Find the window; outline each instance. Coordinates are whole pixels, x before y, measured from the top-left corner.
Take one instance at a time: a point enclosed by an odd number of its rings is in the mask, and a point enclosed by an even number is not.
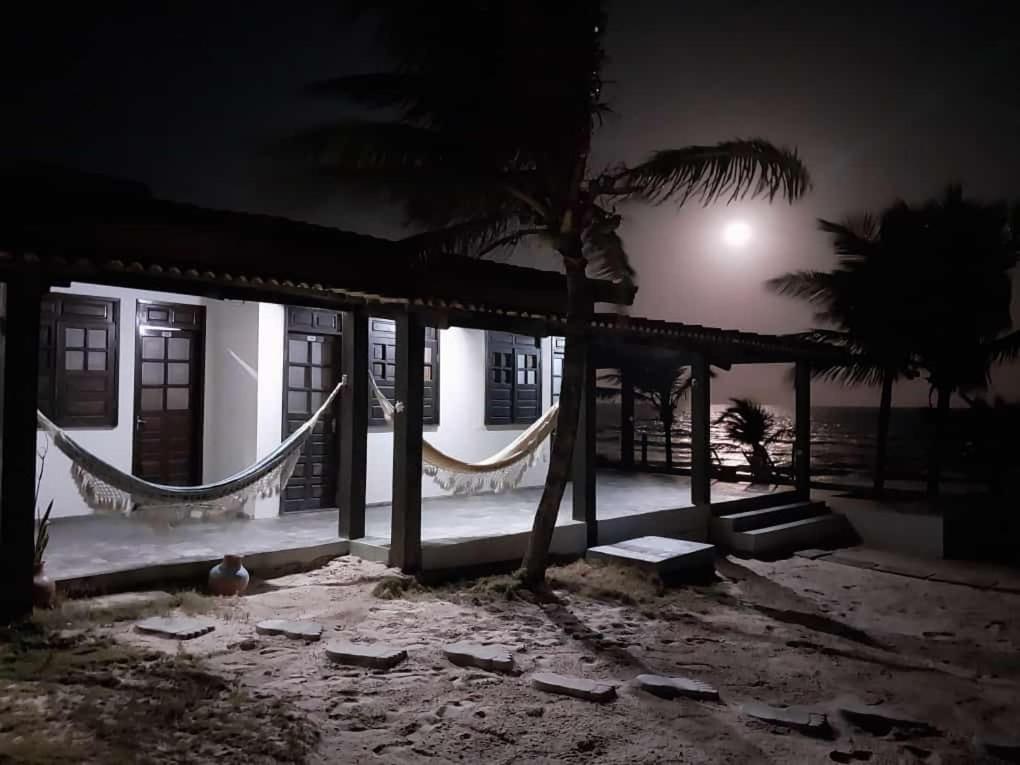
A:
[[[541,346],[538,338],[510,333],[489,331],[486,338],[486,358],[485,425],[528,424],[535,421],[541,413]]]
[[[560,336],[555,336],[551,338],[551,358],[552,362],[551,377],[551,389],[552,403],[557,404],[560,398],[560,394],[563,372],[563,361],[565,350],[565,338]]]
[[[369,369],[382,393],[392,401],[395,395],[395,325],[393,320],[369,317]],[[437,328],[425,327],[424,367],[423,372],[424,384],[423,425],[439,425],[439,334]],[[369,425],[386,425],[382,412],[374,397],[370,395]]]
[[[111,428],[117,426],[119,309],[119,300],[61,293],[50,293],[42,301],[40,321],[40,361],[38,383],[39,409],[58,425],[67,428]]]

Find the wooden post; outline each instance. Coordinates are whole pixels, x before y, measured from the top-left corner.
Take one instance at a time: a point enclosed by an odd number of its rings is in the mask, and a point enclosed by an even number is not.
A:
[[[794,466],[796,492],[806,500],[810,495],[810,387],[811,377],[809,364],[805,361],[798,361],[795,365],[795,430],[793,462]]]
[[[621,420],[620,424],[621,430],[621,465],[626,470],[632,470],[634,466],[634,389],[627,369],[621,369]]]
[[[574,449],[572,471],[573,520],[585,522],[586,527],[587,547],[598,545],[596,490],[596,378],[590,350],[583,346],[587,353],[584,359],[584,381],[581,396],[581,404],[577,435]]]
[[[648,463],[648,435],[646,431],[642,431],[641,436],[641,463],[642,467],[647,467]]]
[[[392,506],[390,552],[390,565],[398,567],[406,573],[417,573],[421,567],[421,508],[424,351],[425,335],[424,325],[418,314],[404,313],[396,318],[395,359],[396,363],[395,402],[397,409],[394,416]]]
[[[342,392],[340,402],[340,465],[337,504],[339,508],[338,536],[350,539],[358,539],[365,536],[365,508],[366,484],[368,408],[368,315],[363,309],[342,314],[342,370],[347,376],[347,384]]]
[[[0,473],[0,579],[0,623],[8,623],[31,613],[35,522],[35,490],[37,439],[36,415],[38,378],[41,287],[38,279],[31,276],[6,283],[6,315],[3,334],[3,372],[2,467]]]
[[[711,464],[710,441],[711,412],[710,375],[708,360],[701,354],[695,354],[692,363],[691,417],[691,501],[696,506],[709,505],[711,501]]]

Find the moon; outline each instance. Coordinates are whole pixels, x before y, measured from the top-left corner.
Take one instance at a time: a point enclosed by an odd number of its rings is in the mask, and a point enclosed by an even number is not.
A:
[[[748,244],[752,236],[752,230],[749,224],[741,220],[734,220],[727,223],[724,227],[722,234],[724,243],[732,248],[742,248]]]

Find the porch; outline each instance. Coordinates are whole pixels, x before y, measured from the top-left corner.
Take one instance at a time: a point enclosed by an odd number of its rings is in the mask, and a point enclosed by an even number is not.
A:
[[[119,516],[81,516],[59,519],[52,524],[47,572],[67,589],[107,591],[150,585],[165,579],[200,580],[212,564],[228,551],[246,554],[248,566],[258,573],[309,565],[318,559],[349,553],[385,559],[390,537],[391,505],[383,504],[366,507],[366,537],[353,543],[337,535],[337,510],[324,510],[243,521],[201,523],[159,529]],[[521,556],[542,488],[528,487],[501,494],[424,498],[422,502],[423,564],[428,569],[501,562]],[[708,509],[692,506],[689,478],[683,476],[602,471],[597,476],[599,543],[652,533],[704,540],[708,529]],[[585,523],[571,520],[572,487],[568,485],[558,520],[554,552],[579,555],[586,547]],[[714,510],[767,501],[770,494],[782,493],[770,487],[718,482],[712,486]]]

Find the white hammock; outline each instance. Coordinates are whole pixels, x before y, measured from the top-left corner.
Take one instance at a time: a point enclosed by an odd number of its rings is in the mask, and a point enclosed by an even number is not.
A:
[[[190,487],[181,487],[151,483],[119,470],[82,447],[44,415],[37,411],[38,424],[49,434],[55,446],[71,460],[71,476],[86,504],[96,511],[118,511],[128,515],[141,514],[145,517],[172,524],[191,518],[208,518],[243,514],[244,505],[253,498],[276,496],[281,492],[293,473],[303,447],[319,419],[332,403],[346,383],[345,375],[314,414],[272,452],[244,470],[218,482]]]
[[[539,448],[555,428],[559,404],[555,404],[501,451],[485,459],[475,462],[465,462],[449,456],[423,439],[422,448],[423,473],[431,478],[442,488],[457,494],[472,494],[488,489],[497,492],[513,489],[519,485],[525,473],[545,452]],[[403,408],[390,402],[378,387],[371,373],[368,380],[388,424],[392,425],[393,414]]]

